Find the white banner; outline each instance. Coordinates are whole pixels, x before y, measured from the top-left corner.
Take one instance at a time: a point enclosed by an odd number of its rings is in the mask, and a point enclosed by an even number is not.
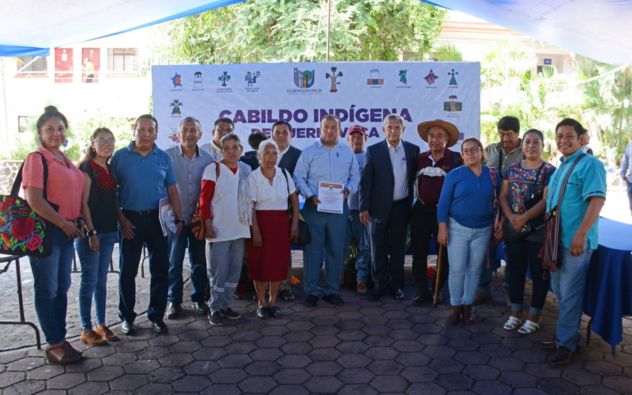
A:
[[[152,68],[154,114],[159,122],[158,145],[163,149],[178,143],[177,129],[182,118],[192,115],[201,121],[203,129],[202,143],[208,143],[212,137],[213,122],[220,117],[229,117],[235,122],[235,131],[246,144],[248,134],[257,131],[270,132],[271,125],[278,120],[288,121],[293,127],[293,146],[303,148],[319,137],[320,120],[324,114],[332,113],[340,117],[344,136],[351,125],[358,124],[369,129],[369,145],[383,139],[382,122],[386,115],[396,112],[407,121],[404,139],[419,145],[423,152],[428,146],[419,138],[416,127],[420,122],[440,118],[455,124],[461,133],[460,137],[480,136],[480,64],[467,62],[324,62],[320,63],[281,63],[214,65],[180,65],[156,66]]]

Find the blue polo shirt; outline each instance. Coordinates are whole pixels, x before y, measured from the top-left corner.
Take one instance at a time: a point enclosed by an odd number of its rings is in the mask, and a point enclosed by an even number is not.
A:
[[[585,215],[591,197],[605,197],[607,188],[605,169],[602,163],[595,156],[587,155],[579,161],[579,162],[571,174],[568,181],[560,207],[561,221],[561,241],[564,248],[570,248],[571,242]],[[562,158],[560,165],[552,175],[548,185],[548,191],[545,211],[549,212],[558,205],[558,201],[561,185],[572,164],[577,157],[582,154],[582,149],[567,158]],[[598,245],[598,220],[596,220],[591,227],[587,234],[587,246],[591,249],[596,249]]]
[[[169,155],[154,144],[152,151],[145,157],[134,151],[134,141],[127,146],[117,150],[113,156],[111,163],[113,176],[118,185],[119,201],[122,208],[126,210],[137,211],[144,211],[158,208],[160,199],[167,197],[167,186],[176,184],[171,161]]]

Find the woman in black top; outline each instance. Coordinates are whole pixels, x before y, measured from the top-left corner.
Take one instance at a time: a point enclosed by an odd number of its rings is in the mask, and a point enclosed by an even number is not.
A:
[[[87,237],[76,241],[76,247],[82,267],[81,282],[79,293],[79,306],[82,328],[80,339],[90,345],[101,345],[118,339],[105,324],[105,317],[107,274],[111,259],[113,247],[117,239],[116,204],[116,183],[112,177],[109,161],[114,150],[115,140],[113,133],[108,128],[98,128],[92,135],[91,144],[85,157],[79,166],[85,177],[85,182],[82,206],[82,214],[86,221]],[[95,302],[96,318],[96,325],[92,327],[91,314],[91,304],[93,297]]]

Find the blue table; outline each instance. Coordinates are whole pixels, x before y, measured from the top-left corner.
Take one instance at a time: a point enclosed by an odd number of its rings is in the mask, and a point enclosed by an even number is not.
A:
[[[614,357],[616,347],[622,340],[622,317],[626,315],[632,315],[632,225],[619,222],[605,218],[599,218],[599,248],[593,253],[588,273],[584,299],[584,313],[591,318],[588,330],[587,341],[591,330],[604,339],[612,348],[612,352]]]

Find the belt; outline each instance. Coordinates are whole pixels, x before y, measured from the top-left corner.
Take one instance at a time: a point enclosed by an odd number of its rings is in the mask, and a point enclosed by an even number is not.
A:
[[[406,198],[394,201],[392,201],[392,205],[403,204],[401,203],[406,203],[410,200],[409,199],[407,196]]]
[[[150,216],[157,215],[159,210],[160,209],[156,209],[137,211],[123,209],[122,211],[127,214],[131,214],[141,216]]]

